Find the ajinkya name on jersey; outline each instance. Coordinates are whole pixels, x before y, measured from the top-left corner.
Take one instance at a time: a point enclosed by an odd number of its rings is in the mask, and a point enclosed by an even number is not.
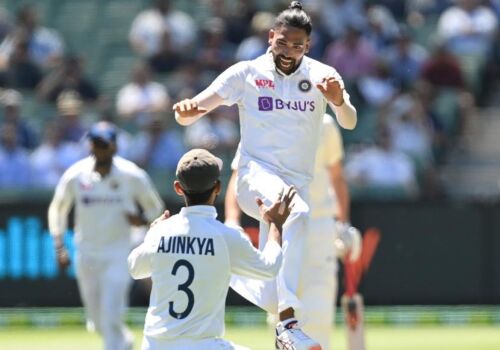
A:
[[[262,96],[258,98],[258,103],[259,111],[283,110],[284,109],[297,111],[295,110],[304,111],[302,112],[308,111],[313,112],[315,109],[315,101],[299,100],[289,101],[277,98],[266,96]]]
[[[160,239],[156,253],[186,254],[197,255],[215,255],[213,238],[187,237],[189,236],[172,236],[165,238],[163,235]]]

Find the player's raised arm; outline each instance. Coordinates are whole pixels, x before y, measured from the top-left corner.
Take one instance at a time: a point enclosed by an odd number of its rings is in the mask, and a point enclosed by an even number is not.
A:
[[[316,84],[316,86],[324,96],[334,111],[339,125],[346,129],[354,129],[357,123],[357,112],[355,108],[351,103],[349,94],[345,91],[343,79],[337,74],[325,77],[320,83]]]
[[[261,200],[257,199],[259,210],[264,220],[270,225],[270,229],[267,242],[262,252],[254,248],[246,236],[240,232],[241,236],[238,240],[233,241],[230,248],[232,267],[232,273],[242,276],[247,277],[264,280],[276,277],[281,266],[282,254],[280,247],[281,243],[282,228],[293,207],[292,201],[297,192],[292,185],[285,193],[281,193],[278,199],[269,207],[263,204]]]
[[[218,76],[212,83],[212,84],[192,99],[186,99],[173,105],[176,121],[181,125],[186,126],[191,124],[210,111],[223,104],[228,106],[238,102],[242,98],[245,87],[246,72],[247,68],[247,63],[243,62],[239,62],[231,66]]]
[[[216,93],[207,89],[191,99],[185,99],[174,104],[173,109],[175,112],[175,119],[180,125],[187,126],[192,124],[204,115],[217,107],[223,103],[223,99]]]

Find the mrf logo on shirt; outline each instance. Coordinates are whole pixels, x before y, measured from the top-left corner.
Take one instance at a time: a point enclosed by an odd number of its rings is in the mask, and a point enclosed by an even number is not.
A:
[[[255,79],[255,83],[258,88],[266,88],[275,89],[275,86],[273,81],[272,80],[264,79]]]
[[[277,98],[273,100],[273,97],[263,96],[258,98],[258,103],[259,111],[287,110],[300,111],[308,111],[313,112],[315,109],[315,101],[299,100],[289,101]]]

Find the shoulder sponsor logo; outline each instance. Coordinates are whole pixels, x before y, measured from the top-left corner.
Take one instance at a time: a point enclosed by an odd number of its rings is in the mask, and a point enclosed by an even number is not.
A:
[[[301,100],[294,100],[292,101],[280,99],[279,98],[275,99],[266,96],[262,96],[258,98],[258,105],[259,111],[287,110],[297,111],[301,111],[303,112],[307,111],[312,112],[315,110],[315,101]]]
[[[275,86],[273,81],[272,80],[264,79],[255,79],[255,83],[258,88],[266,88],[275,89]]]

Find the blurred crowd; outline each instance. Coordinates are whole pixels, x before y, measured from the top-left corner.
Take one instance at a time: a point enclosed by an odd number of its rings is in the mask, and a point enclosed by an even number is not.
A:
[[[95,78],[85,73],[85,57],[73,55],[65,49],[64,34],[41,23],[36,6],[22,5],[14,14],[0,8],[0,189],[28,190],[32,188],[52,189],[66,168],[89,152],[83,136],[91,123],[103,119],[115,122],[121,129],[118,144],[119,154],[135,162],[160,178],[165,174],[173,174],[177,161],[186,149],[200,147],[208,148],[229,162],[239,140],[237,107],[220,108],[186,129],[175,125],[171,108],[174,101],[193,96],[205,87],[228,66],[238,61],[252,59],[264,53],[268,47],[267,36],[276,14],[287,6],[288,2],[267,2],[244,0],[200,0],[207,12],[202,20],[177,8],[179,1],[153,0],[131,21],[129,33],[122,33],[138,61],[131,72],[123,71],[131,79],[113,96],[102,94]],[[354,197],[387,198],[433,198],[445,195],[440,186],[439,170],[452,149],[461,148],[460,137],[475,109],[489,104],[491,88],[499,78],[500,48],[498,24],[500,17],[500,0],[303,0],[304,8],[313,18],[312,48],[309,55],[336,68],[343,77],[352,100],[358,111],[359,124],[355,131],[343,131],[346,150],[346,175]],[[25,94],[33,94],[37,100],[53,107],[54,116],[40,121],[36,115],[22,115]]]

